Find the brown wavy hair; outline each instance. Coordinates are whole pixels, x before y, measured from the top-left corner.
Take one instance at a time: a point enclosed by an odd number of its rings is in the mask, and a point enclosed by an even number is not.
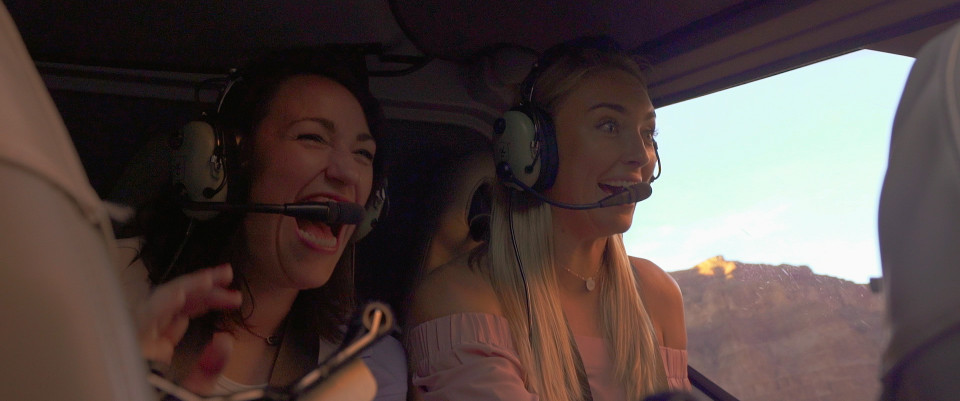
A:
[[[225,95],[219,113],[213,114],[211,123],[223,133],[227,149],[228,202],[244,203],[249,197],[250,161],[255,151],[249,138],[268,113],[268,109],[280,85],[295,76],[314,75],[330,79],[344,86],[357,98],[363,109],[371,134],[378,143],[383,143],[383,116],[379,104],[369,91],[362,53],[343,46],[286,49],[270,52],[254,60],[236,73],[233,85]],[[235,262],[244,258],[242,239],[242,216],[222,214],[208,221],[192,221],[182,211],[180,203],[184,196],[172,183],[137,212],[136,226],[144,241],[138,256],[147,267],[151,283],[155,286],[196,270],[228,262]],[[353,249],[352,243],[340,259],[329,281],[322,287],[301,291],[290,313],[309,317],[325,341],[338,342],[343,338],[340,329],[356,305],[354,292]],[[205,335],[227,328],[229,323],[244,324],[239,312],[221,313],[214,312],[196,322]],[[373,192],[383,185],[385,173],[383,157],[378,153],[374,160]],[[233,287],[240,289],[250,296],[242,271],[235,270]]]

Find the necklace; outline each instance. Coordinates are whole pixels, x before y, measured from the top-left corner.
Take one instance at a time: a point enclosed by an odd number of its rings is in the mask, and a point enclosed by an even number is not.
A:
[[[599,272],[593,276],[589,277],[583,277],[566,267],[563,267],[566,271],[585,282],[585,287],[587,291],[593,291],[596,286],[596,282],[595,277],[599,276]]]
[[[245,324],[239,325],[246,331],[251,334],[263,340],[269,346],[275,346],[279,345],[282,338],[282,334],[280,333],[268,336],[264,336],[257,333],[252,330]]]

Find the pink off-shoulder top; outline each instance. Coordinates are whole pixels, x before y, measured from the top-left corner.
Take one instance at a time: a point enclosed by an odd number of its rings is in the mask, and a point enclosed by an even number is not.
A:
[[[508,322],[501,316],[483,313],[459,313],[428,321],[413,328],[408,337],[410,356],[413,364],[412,383],[420,392],[424,401],[441,400],[539,400],[538,395],[530,393],[524,385],[520,361],[512,343]],[[603,338],[575,337],[582,358],[594,401],[627,401],[625,389],[614,379],[612,361]],[[660,347],[670,388],[676,390],[690,390],[690,384],[687,375],[687,351]]]

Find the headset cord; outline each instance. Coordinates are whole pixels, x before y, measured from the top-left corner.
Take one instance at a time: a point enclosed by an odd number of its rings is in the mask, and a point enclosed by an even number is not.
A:
[[[655,151],[656,161],[656,172],[651,178],[649,182],[651,184],[660,177],[662,170],[662,163],[659,154],[658,149],[658,145],[655,139],[652,139],[653,146]]]
[[[514,191],[509,191],[508,208],[508,218],[511,241],[524,289],[524,292],[527,318],[528,322],[528,337],[531,344],[532,344],[532,317],[530,301],[530,293],[524,270],[518,248],[514,231],[513,214],[514,195],[515,197]]]
[[[189,222],[184,234],[184,237],[177,249],[164,273],[161,277],[159,282],[161,283],[165,282],[179,258],[192,232],[195,220],[194,218],[189,218]]]
[[[535,153],[533,159],[530,164],[524,167],[525,174],[531,174],[535,165],[540,161],[542,151],[538,146],[537,150]],[[534,142],[539,144],[540,139],[538,137]]]

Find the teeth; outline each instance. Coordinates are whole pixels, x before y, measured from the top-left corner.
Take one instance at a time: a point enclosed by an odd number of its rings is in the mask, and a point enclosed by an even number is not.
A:
[[[634,185],[638,183],[639,182],[633,181],[613,181],[609,182],[604,182],[601,184],[613,187],[625,188]]]
[[[337,242],[337,237],[320,238],[308,232],[298,228],[299,233],[307,240],[319,247],[330,248],[336,247]]]

